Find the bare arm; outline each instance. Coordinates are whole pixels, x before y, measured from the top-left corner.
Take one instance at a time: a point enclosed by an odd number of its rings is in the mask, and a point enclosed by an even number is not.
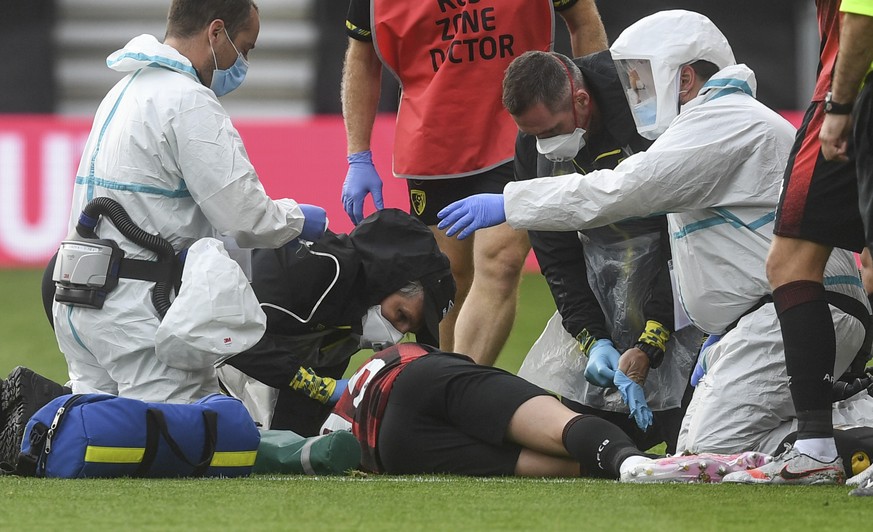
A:
[[[566,24],[570,33],[571,46],[574,57],[578,57],[606,49],[608,45],[606,33],[594,0],[581,0],[566,10],[559,12]]]
[[[862,80],[873,59],[873,17],[845,12],[840,35],[840,47],[831,88],[833,102],[848,103],[855,100]],[[848,137],[852,127],[851,115],[842,115],[826,114],[820,133],[820,139],[823,155],[830,160],[847,160]]]
[[[349,45],[346,53],[342,79],[341,94],[343,115],[347,134],[347,149],[350,154],[370,149],[371,136],[380,97],[382,66],[372,43],[349,38]]]

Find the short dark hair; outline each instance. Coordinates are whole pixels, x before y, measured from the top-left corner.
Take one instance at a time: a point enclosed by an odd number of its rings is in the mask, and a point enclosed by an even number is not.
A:
[[[166,36],[184,38],[193,36],[214,20],[219,19],[223,20],[228,34],[233,37],[248,24],[253,7],[257,12],[258,7],[253,0],[173,0],[169,10]]]
[[[571,96],[567,72],[569,71],[573,78],[574,88],[585,88],[584,79],[579,69],[571,59],[561,54],[554,52],[528,51],[516,58],[511,62],[504,75],[502,99],[504,106],[511,115],[520,115],[537,103],[543,103],[552,113],[560,110]]]
[[[703,82],[707,81],[721,69],[718,66],[706,60],[697,60],[689,65],[695,72],[698,78],[700,78]]]

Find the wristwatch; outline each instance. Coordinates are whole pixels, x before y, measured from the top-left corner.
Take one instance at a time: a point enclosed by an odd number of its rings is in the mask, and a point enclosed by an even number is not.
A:
[[[663,350],[658,347],[643,341],[639,341],[633,346],[647,354],[649,361],[649,365],[651,369],[655,369],[659,367],[663,361],[665,353]]]
[[[853,107],[853,103],[837,103],[832,100],[832,92],[827,92],[824,102],[824,114],[845,115],[851,114]]]
[[[579,343],[579,347],[582,352],[587,356],[588,352],[593,344],[597,340],[587,329],[583,329],[580,333],[576,335],[576,339]]]

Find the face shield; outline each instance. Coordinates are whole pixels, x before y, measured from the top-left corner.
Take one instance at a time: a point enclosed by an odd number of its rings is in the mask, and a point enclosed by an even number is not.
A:
[[[699,60],[707,61],[722,69],[735,63],[732,51],[725,37],[709,19],[701,14],[682,10],[670,10],[660,12],[644,18],[624,30],[610,49],[614,62],[639,133],[644,137],[653,140],[660,136],[679,113],[679,75],[681,67]]]
[[[638,131],[643,137],[653,140],[663,132],[678,113],[678,71],[670,72],[666,65],[657,65],[662,67],[661,72],[657,67],[653,68],[652,59],[638,58],[615,60],[616,69]]]

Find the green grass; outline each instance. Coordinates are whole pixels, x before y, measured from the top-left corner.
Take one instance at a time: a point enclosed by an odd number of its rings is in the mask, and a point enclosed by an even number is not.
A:
[[[637,486],[597,480],[479,479],[448,477],[374,477],[338,478],[258,476],[244,479],[166,480],[55,480],[0,477],[0,530],[71,529],[106,530],[128,529],[243,530],[625,530],[652,531],[703,530],[868,530],[873,514],[873,499],[847,497],[848,487],[791,487],[664,485]],[[60,382],[66,378],[65,366],[43,312],[39,293],[40,271],[0,271],[0,303],[5,307],[0,320],[0,373],[4,374],[17,365],[26,365]],[[517,323],[498,364],[514,372],[555,308],[541,277],[528,274],[523,281]]]

